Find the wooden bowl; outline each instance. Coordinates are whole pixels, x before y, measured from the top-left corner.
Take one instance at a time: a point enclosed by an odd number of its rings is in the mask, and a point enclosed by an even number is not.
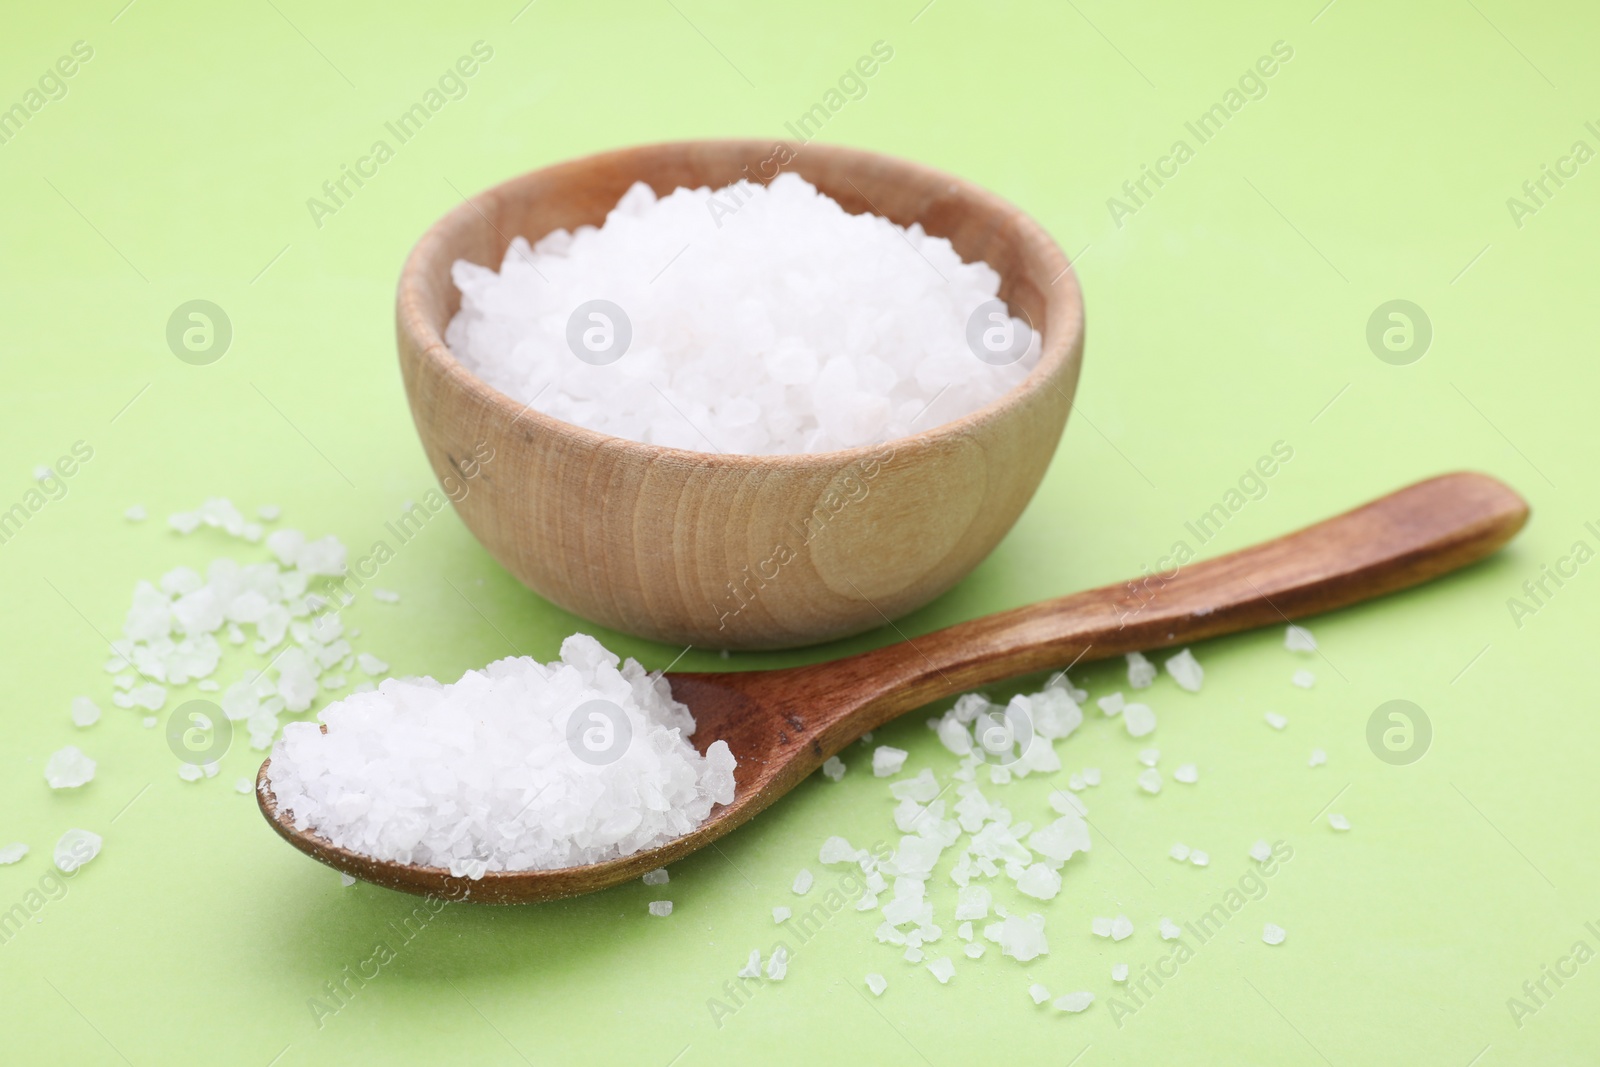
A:
[[[1081,364],[1084,323],[1080,288],[1062,250],[1034,220],[988,191],[925,166],[851,148],[751,140],[666,143],[613,151],[540,169],[495,187],[450,211],[421,238],[404,265],[397,293],[398,351],[409,402],[427,457],[466,525],[496,559],[529,588],[569,611],[616,630],[673,643],[723,649],[769,649],[799,646],[859,633],[918,608],[954,585],[988,554],[1014,523],[1040,482],[1064,428]],[[1043,334],[1043,354],[1026,379],[1008,394],[961,419],[883,444],[825,453],[761,456],[692,452],[619,439],[549,417],[498,392],[457,363],[442,336],[460,301],[449,271],[458,258],[498,269],[513,235],[535,241],[554,229],[601,223],[633,181],[643,180],[662,196],[679,187],[724,186],[744,177],[774,177],[780,167],[806,178],[852,213],[871,211],[949,239],[965,261],[986,260],[1002,277],[1001,297]]]

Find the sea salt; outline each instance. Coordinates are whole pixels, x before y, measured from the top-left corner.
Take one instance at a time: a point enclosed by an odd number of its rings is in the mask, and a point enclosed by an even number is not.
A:
[[[1095,998],[1092,992],[1083,991],[1066,994],[1055,999],[1052,1004],[1058,1011],[1077,1013],[1084,1011],[1092,1004]]]
[[[466,368],[518,402],[605,434],[688,450],[748,454],[822,452],[901,437],[965,415],[1003,395],[1024,378],[1042,350],[1036,331],[998,308],[999,275],[985,263],[964,264],[947,241],[870,214],[850,215],[798,175],[785,172],[764,187],[743,181],[725,189],[679,189],[660,199],[642,182],[629,189],[601,226],[550,232],[532,245],[515,236],[498,271],[461,260],[452,268],[462,305],[445,332],[448,346]]]
[[[1315,652],[1318,647],[1316,640],[1310,631],[1303,627],[1291,624],[1287,627],[1285,635],[1285,646],[1288,650],[1296,652]]]
[[[399,603],[401,598],[399,593],[394,591],[377,587],[373,587],[372,592],[374,599],[380,602],[391,604]]]
[[[1198,781],[1198,771],[1196,765],[1192,763],[1186,763],[1178,766],[1173,772],[1174,780],[1186,784],[1193,784]]]
[[[19,862],[29,851],[29,845],[19,842],[14,842],[0,848],[0,865],[10,865]]]
[[[78,728],[84,728],[94,725],[101,718],[101,710],[93,700],[86,696],[79,696],[72,699],[70,709],[71,720]]]
[[[788,949],[782,945],[778,945],[767,962],[766,971],[767,978],[776,982],[782,980],[786,977],[788,964]]]
[[[1269,945],[1278,945],[1283,943],[1286,937],[1286,932],[1283,927],[1270,923],[1265,923],[1263,929],[1262,940]]]
[[[749,954],[747,962],[737,973],[737,977],[746,978],[759,978],[761,971],[761,958],[759,949],[752,949]]]
[[[1189,861],[1192,865],[1204,867],[1209,865],[1209,853],[1199,849],[1195,849],[1190,852]]]
[[[1159,771],[1152,767],[1141,772],[1137,778],[1137,786],[1145,792],[1152,795],[1158,794],[1162,788],[1162,777]]]
[[[814,884],[814,876],[809,869],[801,869],[794,878],[791,890],[797,895],[804,895],[808,893]]]
[[[1028,991],[1031,998],[1036,1005],[1041,1004],[1050,999],[1050,994],[1048,989],[1041,984],[1035,983],[1030,985]]]
[[[1122,717],[1128,734],[1136,738],[1143,737],[1153,732],[1156,727],[1156,715],[1150,707],[1141,703],[1127,703],[1122,711]]]
[[[79,788],[93,779],[97,763],[75,746],[66,746],[51,755],[45,763],[44,776],[51,789]]]
[[[691,710],[672,698],[668,683],[630,659],[623,663],[593,638],[579,633],[563,642],[560,659],[545,665],[526,657],[506,658],[445,685],[430,679],[385,679],[374,692],[353,694],[321,711],[325,733],[314,723],[290,723],[273,751],[269,777],[279,808],[298,830],[311,829],[332,843],[380,859],[465,872],[475,864],[490,870],[550,869],[586,864],[633,854],[684,835],[700,825],[715,805],[732,802],[734,759],[723,741],[712,742],[703,757],[684,739],[695,732]]]
[[[1115,963],[1111,969],[1111,976],[1114,981],[1121,983],[1127,981],[1129,974],[1129,966],[1125,963]]]
[[[1295,671],[1291,678],[1292,684],[1303,689],[1310,689],[1315,685],[1316,677],[1311,671],[1303,670]]]
[[[1349,821],[1344,815],[1337,813],[1330,813],[1328,816],[1329,825],[1336,831],[1347,831],[1352,827]]]
[[[141,522],[146,520],[148,516],[147,509],[142,505],[136,504],[127,508],[124,512],[124,518],[130,522]]]
[[[1272,846],[1264,839],[1259,839],[1250,847],[1249,856],[1254,860],[1261,863],[1267,862],[1272,857]]]
[[[775,924],[781,924],[787,921],[792,915],[792,910],[788,906],[774,906],[771,911],[773,920]]]
[[[1134,928],[1132,923],[1127,916],[1119,914],[1111,923],[1110,934],[1112,940],[1117,941],[1123,940],[1132,935]]]
[[[62,873],[72,873],[95,858],[102,848],[103,840],[100,835],[87,830],[74,828],[65,832],[54,846],[53,859],[56,866]]]
[[[648,909],[650,915],[658,917],[665,917],[671,915],[673,908],[673,902],[666,900],[648,902]]]
[[[1169,857],[1180,862],[1186,862],[1189,858],[1192,851],[1188,845],[1181,843],[1175,843],[1169,850]]]
[[[1140,750],[1137,756],[1138,761],[1146,767],[1154,767],[1159,763],[1160,757],[1160,750],[1152,747]]]
[[[1130,688],[1137,690],[1147,688],[1154,683],[1157,672],[1156,668],[1142,653],[1135,652],[1126,654],[1127,670],[1127,675]]]
[[[865,977],[865,983],[874,996],[881,996],[887,988],[887,982],[883,975],[878,973],[868,973]]]
[[[824,776],[835,782],[841,781],[846,772],[846,766],[843,761],[836,756],[832,756],[825,760],[821,769]]]
[[[1267,712],[1264,716],[1265,722],[1274,729],[1281,731],[1287,726],[1288,721],[1286,717],[1279,713],[1273,712]]]
[[[926,965],[928,969],[941,984],[947,984],[954,975],[955,969],[953,962],[946,955],[933,960]]]
[[[1199,692],[1203,682],[1204,671],[1189,649],[1185,649],[1165,661],[1165,666],[1169,674],[1180,687],[1191,692]]]
[[[1326,764],[1327,758],[1325,751],[1319,748],[1311,750],[1308,766],[1313,767],[1322,766]]]
[[[1099,698],[1096,702],[1105,716],[1114,716],[1120,713],[1126,705],[1126,701],[1122,693],[1118,691],[1104,697]]]
[[[643,874],[642,880],[643,884],[652,886],[668,884],[669,880],[669,876],[666,868],[660,868]]]
[[[873,753],[872,762],[873,772],[876,777],[889,777],[901,772],[908,756],[908,751],[886,745],[877,747]]]

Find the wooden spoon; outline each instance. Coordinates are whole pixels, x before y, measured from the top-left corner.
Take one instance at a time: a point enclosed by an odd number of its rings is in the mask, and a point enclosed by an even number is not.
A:
[[[675,697],[689,706],[698,724],[692,741],[702,751],[716,739],[726,740],[737,759],[735,798],[693,832],[657,848],[606,862],[554,870],[491,872],[476,880],[452,876],[447,870],[381,861],[332,845],[312,832],[298,830],[278,812],[269,783],[270,759],[260,769],[256,790],[262,813],[282,837],[312,857],[355,878],[407,892],[487,903],[523,903],[573,896],[609,887],[681,859],[746,822],[867,731],[933,701],[1011,677],[1132,652],[1182,644],[1325,612],[1426,581],[1483,558],[1507,542],[1526,522],[1530,508],[1515,491],[1485,474],[1455,473],[1420,482],[1334,518],[1250,548],[1178,569],[999,613],[836,661],[769,671],[667,674]]]

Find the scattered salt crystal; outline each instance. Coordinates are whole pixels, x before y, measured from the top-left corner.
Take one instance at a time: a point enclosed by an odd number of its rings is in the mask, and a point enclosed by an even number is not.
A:
[[[737,977],[746,978],[759,978],[761,969],[761,959],[759,949],[752,949],[749,954],[747,962],[737,973]]]
[[[1147,688],[1154,683],[1157,672],[1155,667],[1142,653],[1134,652],[1126,654],[1128,680],[1130,688],[1137,690]]]
[[[188,782],[192,782],[199,781],[203,776],[203,770],[197,765],[187,762],[183,762],[178,765],[177,772],[180,778]]]
[[[974,936],[972,922],[970,921],[962,921],[957,928],[957,936],[966,941],[972,941]]]
[[[1050,999],[1050,994],[1047,988],[1041,984],[1035,983],[1028,988],[1029,994],[1033,1001],[1036,1005],[1041,1004]]]
[[[954,975],[955,971],[953,962],[946,955],[933,960],[926,965],[928,970],[938,979],[941,984],[947,984]]]
[[[1273,712],[1267,712],[1264,716],[1265,722],[1271,727],[1276,730],[1283,730],[1286,726],[1288,721],[1286,717],[1279,713]]]
[[[74,828],[65,832],[55,845],[53,855],[54,862],[58,869],[64,873],[72,873],[95,858],[101,850],[103,841],[102,837],[88,830]]]
[[[1191,692],[1198,692],[1202,687],[1204,671],[1189,649],[1185,649],[1165,661],[1165,666],[1169,674],[1180,687]]]
[[[1055,999],[1052,1003],[1057,1010],[1065,1012],[1078,1013],[1087,1009],[1095,1000],[1093,992],[1082,991],[1067,994]]]
[[[44,776],[51,789],[78,788],[92,780],[96,769],[96,762],[75,746],[67,746],[50,755],[44,767]]]
[[[127,521],[134,522],[141,522],[146,520],[148,516],[147,509],[142,505],[136,504],[124,510],[124,516]]]
[[[1134,737],[1143,737],[1151,733],[1156,727],[1156,715],[1150,707],[1141,703],[1128,703],[1123,709],[1122,715],[1128,734]]]
[[[29,846],[19,841],[0,847],[0,865],[10,865],[18,862],[25,857],[29,850]]]
[[[1149,794],[1158,794],[1162,787],[1162,776],[1158,770],[1151,768],[1140,773],[1137,778],[1137,783],[1140,789]]]
[[[1349,821],[1344,815],[1337,813],[1330,813],[1328,816],[1328,821],[1331,827],[1337,831],[1346,831],[1350,829],[1351,825]]]
[[[986,936],[990,927],[999,926],[995,940],[1000,944],[1003,955],[1010,956],[1020,962],[1026,962],[1040,955],[1048,954],[1048,946],[1044,931],[1044,916],[1034,913],[1025,917],[1007,915],[1002,922],[985,928]]]
[[[279,506],[272,504],[266,504],[257,508],[257,515],[260,520],[268,522],[275,521],[280,517],[281,511]]]
[[[668,900],[661,900],[649,902],[648,907],[649,914],[658,917],[665,917],[671,915],[673,908],[673,902]]]
[[[375,587],[372,590],[372,594],[375,600],[385,603],[393,604],[399,602],[401,598],[399,593],[388,589]]]
[[[531,870],[575,866],[630,855],[685,835],[701,825],[715,805],[732,802],[734,760],[725,742],[715,740],[702,756],[685,740],[696,728],[690,711],[633,659],[622,663],[593,638],[578,633],[563,642],[560,659],[543,665],[527,657],[506,658],[444,686],[431,679],[386,680],[378,692],[353,694],[321,710],[325,731],[313,722],[289,723],[272,753],[270,773],[279,808],[299,830],[313,829],[330,843],[379,859],[456,869],[475,859],[489,870]]]
[[[237,779],[234,785],[235,792],[244,795],[254,792],[254,784],[250,779],[242,777]]]
[[[787,921],[792,915],[792,910],[786,906],[777,906],[772,908],[772,916],[775,924],[781,924]]]
[[[341,885],[346,888],[354,886],[358,880],[349,874],[341,873],[339,877]]]
[[[1190,847],[1182,843],[1175,843],[1169,850],[1169,855],[1172,859],[1182,862],[1187,861],[1191,853]]]
[[[1097,917],[1092,917],[1091,924],[1091,931],[1096,937],[1108,938],[1112,935],[1113,921],[1110,917]]]
[[[386,673],[389,669],[388,663],[369,653],[364,652],[357,655],[357,662],[363,672],[370,676],[378,676]]]
[[[872,765],[874,775],[878,777],[888,777],[900,773],[908,756],[908,751],[885,745],[876,748],[873,753]]]
[[[992,895],[987,887],[976,884],[959,887],[955,918],[959,920],[980,920],[987,917],[992,901]]]
[[[814,884],[814,876],[809,869],[801,869],[794,878],[792,885],[792,891],[798,895],[804,895],[808,893]]]
[[[1198,771],[1196,765],[1192,763],[1186,763],[1178,766],[1173,772],[1174,780],[1186,784],[1192,784],[1198,781]]]
[[[669,875],[666,868],[658,868],[658,869],[645,873],[642,878],[643,884],[652,886],[659,885],[663,885],[669,883]]]
[[[965,955],[971,959],[977,959],[982,957],[985,952],[985,947],[983,944],[974,942],[966,945],[963,950]]]
[[[1156,748],[1146,748],[1139,751],[1137,758],[1140,763],[1147,767],[1154,767],[1159,763],[1160,757],[1160,750]]]
[[[1311,768],[1325,765],[1327,760],[1326,754],[1323,749],[1317,748],[1312,750],[1308,764]]]
[[[210,692],[220,691],[220,685],[214,679],[203,679],[197,683],[197,689],[201,691]]]
[[[1081,773],[1086,784],[1091,787],[1098,787],[1101,783],[1101,770],[1097,767],[1086,767]]]
[[[157,726],[158,720],[156,716],[147,716],[142,719],[142,726],[147,729],[151,729]]]
[[[628,189],[600,227],[553,231],[532,244],[513,237],[498,271],[462,260],[451,268],[461,307],[446,329],[446,344],[465,368],[520,403],[592,430],[658,445],[744,454],[820,452],[889,440],[959,417],[1002,396],[1025,377],[1041,348],[1036,332],[997,303],[1000,275],[983,262],[964,263],[946,239],[869,214],[852,215],[795,173],[784,173],[769,183],[677,190],[659,198],[642,182]],[[773,297],[782,293],[829,314],[820,316]]]
[[[881,996],[887,987],[887,982],[883,975],[878,973],[868,973],[865,977],[865,983],[874,996]]]
[[[1097,704],[1105,716],[1114,716],[1122,712],[1126,704],[1123,694],[1119,691],[1097,699]]]
[[[1132,934],[1134,928],[1132,922],[1124,915],[1119,915],[1112,921],[1110,933],[1113,940],[1118,941],[1125,939]]]
[[[819,851],[819,862],[825,865],[856,861],[857,851],[852,847],[847,839],[839,836],[831,836],[824,841]]]
[[[72,699],[70,709],[71,719],[75,726],[85,728],[95,724],[101,718],[101,710],[92,699],[86,696],[79,696]]]
[[[1125,963],[1115,963],[1111,969],[1111,976],[1113,980],[1120,983],[1127,981],[1129,974],[1129,966]]]
[[[1302,669],[1297,671],[1292,675],[1291,680],[1295,686],[1305,689],[1310,689],[1315,685],[1316,679],[1315,675],[1310,671]]]
[[[1061,875],[1042,863],[1033,863],[1015,880],[1018,891],[1028,896],[1043,900],[1053,899],[1060,891],[1062,880]]]
[[[1288,650],[1296,652],[1315,652],[1318,646],[1315,639],[1309,630],[1298,625],[1291,624],[1287,627],[1285,635],[1285,646]]]
[[[1269,945],[1279,945],[1286,939],[1286,932],[1283,927],[1270,923],[1265,923],[1263,929],[1262,940]]]
[[[1087,784],[1080,773],[1074,772],[1069,775],[1067,784],[1069,789],[1075,792],[1080,792],[1087,788]]]
[[[1192,865],[1204,867],[1209,865],[1209,854],[1201,849],[1193,849],[1190,854],[1189,861]]]
[[[836,783],[842,779],[846,771],[846,766],[840,758],[835,755],[825,760],[821,768],[822,774]]]

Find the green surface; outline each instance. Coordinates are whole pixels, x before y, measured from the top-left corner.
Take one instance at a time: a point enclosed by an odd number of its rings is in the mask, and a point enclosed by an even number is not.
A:
[[[0,946],[0,1025],[7,1062],[123,1063],[987,1063],[998,1049],[1046,1063],[1500,1064],[1593,1062],[1600,963],[1562,962],[1579,942],[1600,951],[1593,761],[1600,742],[1589,686],[1600,564],[1562,563],[1577,541],[1600,549],[1595,487],[1593,241],[1600,215],[1593,13],[1578,6],[1475,2],[1177,5],[1162,13],[1111,4],[813,3],[750,12],[735,3],[353,5],[100,0],[8,11],[0,41],[0,107],[18,100],[79,39],[94,53],[0,150],[3,508],[28,499],[31,470],[85,441],[94,455],[0,547],[6,738],[0,749],[0,839],[31,843],[26,861],[0,870],[0,907],[40,905]],[[1317,687],[1299,690],[1278,630],[1204,645],[1205,692],[1153,689],[1164,766],[1196,761],[1202,780],[1147,798],[1133,788],[1138,744],[1098,715],[1059,749],[1068,767],[1102,766],[1106,783],[1087,794],[1097,838],[1047,907],[1052,953],[1032,963],[959,957],[945,889],[939,900],[958,975],[947,988],[871,939],[877,918],[845,910],[797,949],[789,977],[717,1020],[710,1005],[753,947],[771,948],[793,875],[815,863],[824,836],[892,840],[889,801],[858,746],[841,785],[817,780],[672,874],[670,919],[645,914],[656,891],[637,884],[575,901],[513,910],[450,906],[403,945],[392,928],[417,901],[338,878],[280,843],[231,783],[260,759],[240,740],[213,781],[183,783],[159,732],[111,704],[102,664],[135,580],[243,550],[218,535],[171,536],[160,519],[212,495],[284,506],[284,523],[363,547],[431,480],[406,410],[392,349],[392,286],[403,255],[426,226],[466,194],[532,167],[605,147],[690,136],[779,135],[879,39],[895,54],[820,135],[924,161],[985,184],[1032,212],[1078,259],[1090,339],[1077,409],[1040,493],[1000,548],[953,592],[898,624],[907,633],[1136,574],[1184,539],[1206,556],[1292,529],[1413,479],[1464,466],[1496,473],[1529,496],[1535,520],[1509,551],[1464,575],[1318,621]],[[399,671],[451,676],[515,649],[547,659],[581,622],[522,590],[447,514],[384,569],[402,604],[359,603],[347,617]],[[1195,919],[1249,872],[1248,846],[1260,836],[1288,841],[1294,856],[1136,1012],[1112,1011],[1110,963],[1158,964],[1158,918]],[[494,56],[320,228],[305,203],[480,39]],[[209,367],[179,362],[164,337],[174,307],[214,300],[232,320],[232,348]],[[1368,716],[1396,697],[1417,702],[1434,725],[1426,757],[1395,767],[1368,750]],[[1434,336],[1421,361],[1392,366],[1367,347],[1368,317],[1393,298],[1424,307]],[[1280,440],[1294,457],[1206,544],[1185,529]],[[1294,52],[1206,144],[1184,129],[1281,40]],[[104,833],[104,854],[57,891],[49,850],[70,825]],[[41,781],[44,758],[69,742],[101,761],[91,786],[55,795]],[[309,1002],[382,943],[394,956],[321,1025]],[[1129,215],[1106,203],[1182,138],[1193,155]],[[880,734],[943,775],[952,767],[916,714]],[[1100,995],[1081,1017],[1033,1007],[1024,991],[1031,982]],[[884,630],[834,648],[732,659],[733,668],[798,662],[890,641]],[[1506,204],[1547,165],[1572,173],[1529,215]],[[1506,1003],[1550,967],[1573,973],[1519,1019]],[[1558,564],[1566,578],[1519,621],[1507,601]],[[1037,822],[1049,783],[1035,779],[993,792]],[[1090,937],[1089,917],[1123,912],[1138,931],[1119,946]],[[601,632],[614,648],[661,668],[680,650]],[[67,702],[86,692],[107,708],[99,726],[73,729]],[[1208,870],[1164,858],[1175,839],[1211,852]],[[1095,696],[1120,684],[1110,664],[1080,672]],[[890,978],[881,1000],[860,995],[870,969]],[[1318,816],[1331,805],[1355,825],[1337,835]],[[1259,941],[1267,920],[1290,931],[1277,949]],[[716,653],[693,650],[680,667],[717,668]],[[129,526],[120,514],[137,502],[155,518]],[[1290,717],[1281,735],[1262,724],[1268,708]]]

